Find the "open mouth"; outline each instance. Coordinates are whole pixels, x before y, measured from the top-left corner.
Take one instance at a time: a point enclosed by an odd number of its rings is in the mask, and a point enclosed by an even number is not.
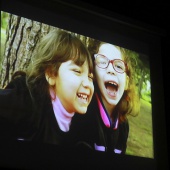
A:
[[[87,103],[88,99],[88,95],[80,93],[77,94],[77,95],[80,100],[84,103]]]
[[[105,87],[107,90],[107,94],[108,92],[109,96],[114,97],[116,97],[118,89],[118,84],[116,82],[112,81],[108,81],[106,82],[105,83]]]

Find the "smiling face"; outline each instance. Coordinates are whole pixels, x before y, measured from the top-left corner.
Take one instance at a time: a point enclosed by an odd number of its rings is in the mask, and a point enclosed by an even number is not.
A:
[[[92,97],[94,91],[93,80],[93,75],[89,73],[88,69],[88,65],[86,61],[82,66],[80,66],[76,65],[72,60],[69,60],[69,61],[62,63],[60,67],[59,66],[58,75],[55,77],[51,77],[51,81],[50,84],[54,86],[55,86],[55,93],[56,95],[60,100],[65,109],[70,113],[75,112],[82,114],[86,113],[87,109],[88,106],[92,98]]]
[[[103,68],[99,68],[96,64],[95,67],[95,73],[96,79],[99,89],[101,93],[101,97],[104,104],[108,112],[111,113],[116,105],[117,105],[122,96],[124,91],[127,87],[128,79],[128,77],[125,72],[123,73],[117,73],[113,67],[112,63],[109,63],[108,67],[104,69]],[[105,56],[110,60],[119,59],[123,60],[121,53],[114,45],[106,43],[101,45],[97,54],[101,54]]]

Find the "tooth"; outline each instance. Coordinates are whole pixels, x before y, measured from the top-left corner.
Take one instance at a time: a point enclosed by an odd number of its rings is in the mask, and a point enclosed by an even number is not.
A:
[[[113,82],[109,82],[111,84],[115,84]]]
[[[87,95],[83,95],[83,98],[87,98]]]
[[[111,82],[109,81],[110,84],[114,84],[116,86],[118,85],[114,82]]]
[[[86,100],[88,99],[88,95],[79,93],[77,94],[78,96],[79,97]]]

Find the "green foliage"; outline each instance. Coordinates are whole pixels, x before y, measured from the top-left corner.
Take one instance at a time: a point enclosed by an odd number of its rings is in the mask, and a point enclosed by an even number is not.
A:
[[[5,12],[1,11],[1,29],[4,28],[2,29],[6,29],[7,24],[8,22],[8,18],[9,14]]]
[[[151,103],[151,98],[150,94],[142,94],[142,96],[141,96],[143,100],[147,101],[147,102]]]
[[[5,44],[6,36],[6,29],[8,21],[8,18],[9,14],[5,12],[1,11],[1,39],[0,54],[0,72],[1,70],[1,66],[2,68],[1,64],[3,60],[3,56],[4,50],[5,46],[4,48]]]
[[[1,45],[4,44],[6,37],[6,29],[7,27],[9,14],[5,12],[1,11]]]
[[[143,82],[142,86],[143,84],[142,88],[141,93],[141,98],[150,103],[151,103],[151,89],[150,82],[148,80],[145,82]]]

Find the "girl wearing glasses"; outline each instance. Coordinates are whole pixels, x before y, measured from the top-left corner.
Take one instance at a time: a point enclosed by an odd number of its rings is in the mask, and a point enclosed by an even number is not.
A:
[[[138,115],[140,106],[139,103],[139,98],[135,84],[134,71],[132,67],[132,60],[131,56],[126,56],[126,50],[117,46],[107,43],[94,40],[95,43],[89,44],[89,50],[93,59],[94,63],[94,80],[95,92],[92,101],[89,106],[87,113],[82,121],[86,120],[89,123],[82,123],[82,129],[86,130],[85,134],[87,134],[86,139],[91,145],[95,150],[115,153],[124,154],[126,150],[126,145],[128,137],[129,130],[129,126],[127,116],[130,115]],[[83,126],[88,125],[85,127]]]
[[[90,54],[86,47],[81,41],[81,40],[67,32],[55,29],[45,36],[39,47],[35,56],[36,60],[32,64],[26,73],[22,72],[16,72],[13,77],[12,81],[5,88],[0,90],[0,124],[1,130],[0,137],[4,137],[3,139],[9,136],[10,139],[14,139],[32,141],[40,141],[46,143],[61,145],[66,146],[73,144],[74,140],[72,140],[75,133],[72,123],[74,118],[75,113],[85,114],[92,97],[94,91],[93,80],[93,65]]]

